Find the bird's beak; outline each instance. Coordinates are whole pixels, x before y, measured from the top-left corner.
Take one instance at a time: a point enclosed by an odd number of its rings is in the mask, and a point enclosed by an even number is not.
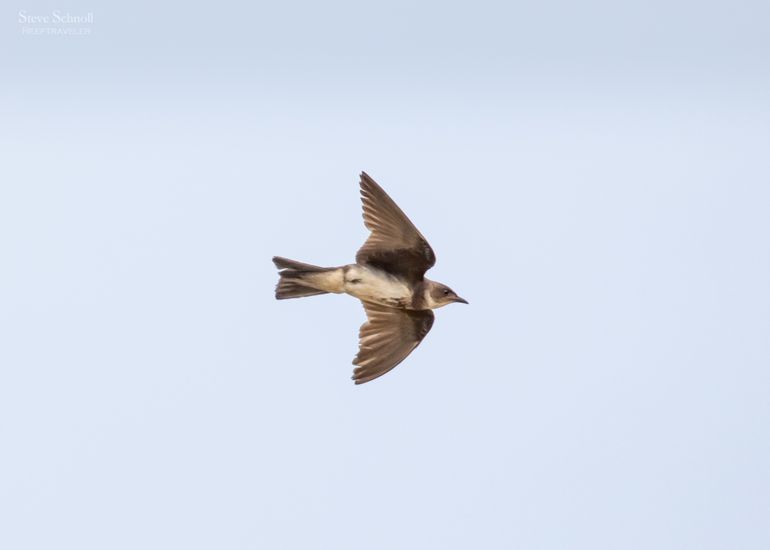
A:
[[[458,296],[459,297],[454,298],[454,302],[462,303],[464,304],[468,304],[468,301]]]

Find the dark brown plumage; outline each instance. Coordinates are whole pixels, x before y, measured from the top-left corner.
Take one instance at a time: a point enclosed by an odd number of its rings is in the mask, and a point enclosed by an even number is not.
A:
[[[413,283],[421,281],[426,271],[435,264],[436,257],[428,242],[404,213],[379,185],[363,171],[360,182],[364,224],[372,233],[357,253],[355,261],[359,264],[367,264],[393,274],[399,275]]]
[[[434,313],[430,310],[417,311],[393,308],[367,302],[362,302],[368,318],[367,322],[362,325],[359,331],[359,351],[352,364],[357,365],[352,377],[356,384],[364,383],[383,375],[397,366],[415,349],[430,330],[434,321]]]
[[[362,300],[367,317],[359,332],[359,351],[353,361],[355,367],[353,377],[356,384],[368,382],[390,371],[404,360],[420,343],[430,330],[434,321],[433,309],[453,302],[468,303],[447,286],[425,278],[425,272],[435,264],[436,257],[429,243],[404,213],[379,185],[367,173],[362,173],[360,183],[364,223],[371,233],[356,255],[356,263],[334,268],[324,268],[280,257],[273,257],[274,264],[280,269],[280,279],[276,289],[276,298],[281,299],[301,297],[330,292],[349,294]]]

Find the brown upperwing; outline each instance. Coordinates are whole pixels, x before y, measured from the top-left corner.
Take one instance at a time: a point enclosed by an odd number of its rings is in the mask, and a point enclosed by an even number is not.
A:
[[[406,358],[419,344],[432,327],[435,317],[431,310],[403,310],[367,302],[363,303],[368,319],[361,327],[359,333],[359,351],[353,362],[356,367],[352,378],[357,385],[368,382],[390,371]]]
[[[422,280],[425,272],[435,264],[435,254],[427,241],[403,212],[379,185],[363,171],[360,183],[365,226],[372,232],[356,256],[356,263],[367,264],[404,278],[409,282],[414,283]]]

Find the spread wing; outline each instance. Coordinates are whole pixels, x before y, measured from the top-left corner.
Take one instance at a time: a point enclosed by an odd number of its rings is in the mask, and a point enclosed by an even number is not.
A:
[[[364,221],[365,225],[372,233],[357,253],[356,262],[360,264],[367,264],[400,276],[411,282],[416,282],[422,280],[425,272],[435,264],[435,254],[427,241],[397,205],[373,179],[363,171],[360,182]]]
[[[356,384],[361,384],[372,380],[390,371],[406,358],[419,344],[432,327],[434,320],[434,313],[430,310],[415,311],[391,308],[377,304],[362,302],[369,320],[361,326],[359,334],[359,351],[352,364],[356,365],[352,378]]]

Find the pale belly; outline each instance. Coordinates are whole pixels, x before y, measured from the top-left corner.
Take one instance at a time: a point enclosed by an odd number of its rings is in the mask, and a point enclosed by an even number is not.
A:
[[[356,265],[349,265],[345,271],[344,275],[343,292],[365,301],[380,303],[393,307],[407,307],[411,304],[412,292],[408,285],[399,279],[377,269]]]

